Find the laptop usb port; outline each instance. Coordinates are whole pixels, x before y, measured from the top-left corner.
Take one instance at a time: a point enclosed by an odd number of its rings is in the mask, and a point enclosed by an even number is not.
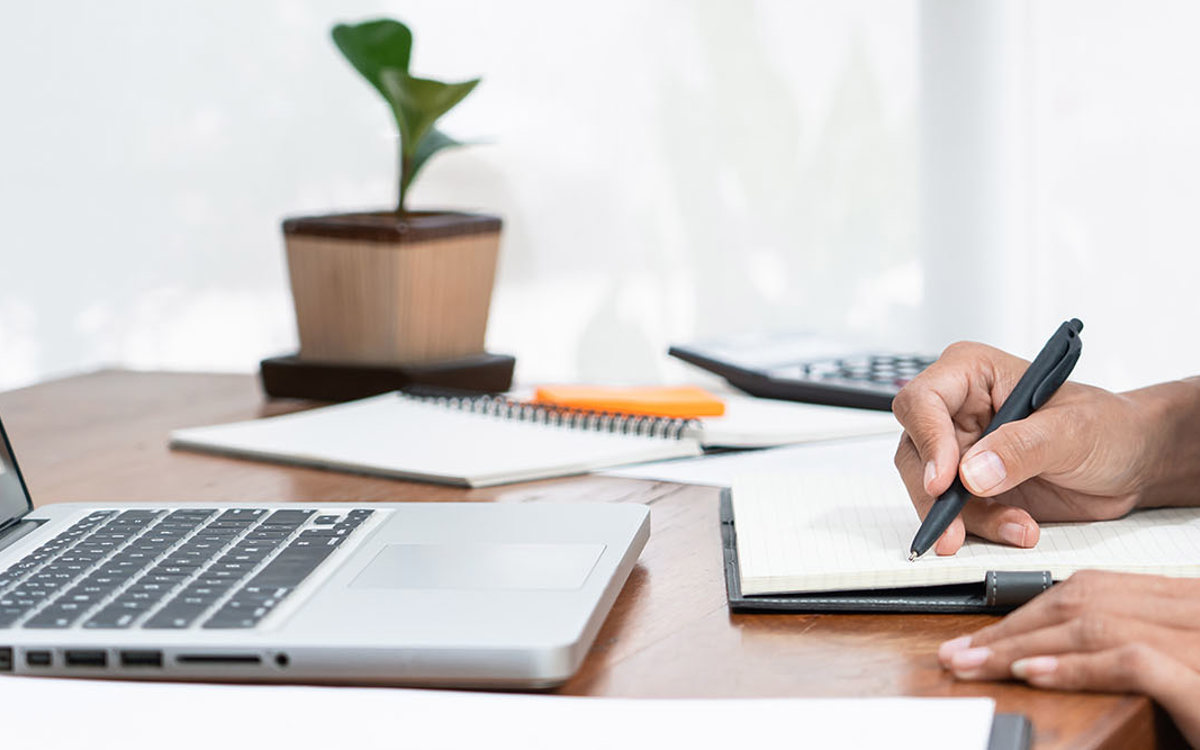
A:
[[[49,667],[52,663],[52,655],[50,651],[44,650],[30,650],[25,652],[26,665],[32,667]]]
[[[103,650],[87,650],[79,649],[65,651],[65,664],[69,667],[95,667],[102,668],[107,666],[107,652]]]
[[[163,664],[163,655],[161,651],[155,650],[124,650],[120,652],[120,662],[122,667],[151,667],[160,668]]]
[[[0,648],[0,671],[12,671],[13,667],[13,649],[10,647]]]

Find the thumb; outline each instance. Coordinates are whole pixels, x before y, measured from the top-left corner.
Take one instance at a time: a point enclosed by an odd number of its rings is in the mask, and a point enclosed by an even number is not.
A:
[[[964,485],[973,494],[980,497],[992,497],[1012,489],[1026,480],[1046,472],[1064,471],[1068,466],[1072,450],[1072,441],[1064,439],[1066,431],[1061,419],[1052,412],[1037,412],[1027,418],[1004,425],[972,446],[962,457],[959,469]]]

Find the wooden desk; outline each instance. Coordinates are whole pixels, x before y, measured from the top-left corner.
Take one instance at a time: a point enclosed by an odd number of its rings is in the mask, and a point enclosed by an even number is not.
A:
[[[652,508],[652,537],[579,674],[560,690],[563,694],[639,697],[860,696],[992,696],[1000,711],[1027,713],[1034,723],[1037,748],[1149,748],[1176,741],[1173,727],[1142,697],[1049,693],[1014,684],[961,684],[940,671],[934,655],[937,643],[988,623],[985,616],[833,615],[730,615],[726,608],[717,513],[717,492],[710,488],[599,477],[581,477],[470,491],[170,451],[166,446],[169,429],[293,411],[307,405],[302,402],[264,402],[255,379],[249,376],[142,373],[106,371],[0,394],[0,409],[36,504],[63,501],[365,501],[462,500],[521,502],[553,499],[645,503]]]

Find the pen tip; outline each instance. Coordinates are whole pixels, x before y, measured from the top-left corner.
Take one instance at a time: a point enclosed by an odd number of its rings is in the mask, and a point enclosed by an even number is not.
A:
[[[908,557],[908,561],[911,562],[915,561],[918,557],[918,553],[915,551],[911,551]]]

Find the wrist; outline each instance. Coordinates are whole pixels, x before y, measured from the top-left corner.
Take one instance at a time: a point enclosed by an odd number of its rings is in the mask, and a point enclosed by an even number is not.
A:
[[[1156,507],[1200,504],[1196,488],[1200,485],[1200,378],[1191,378],[1157,385],[1121,394],[1134,405],[1135,422],[1127,427],[1140,433],[1142,447],[1141,466],[1137,506],[1142,507]]]

